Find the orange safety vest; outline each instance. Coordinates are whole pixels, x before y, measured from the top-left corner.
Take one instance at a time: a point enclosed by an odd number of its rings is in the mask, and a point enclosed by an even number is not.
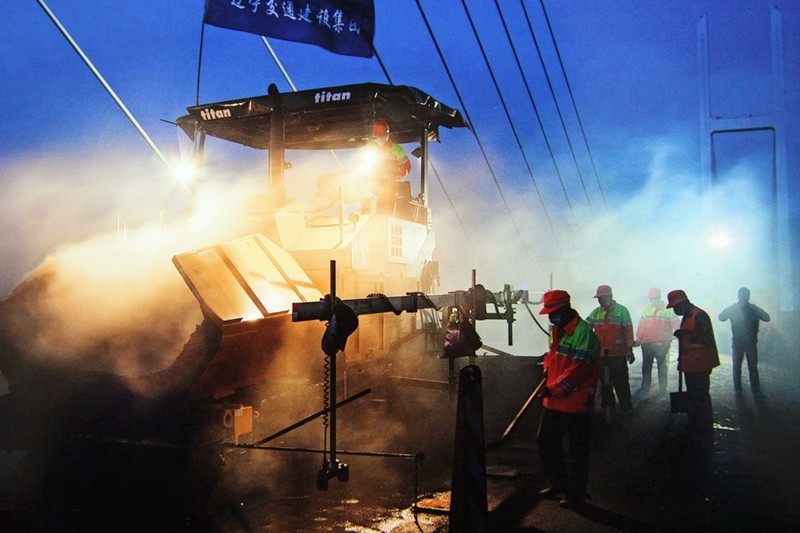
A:
[[[709,317],[702,309],[695,307],[681,320],[681,329],[690,332],[679,337],[679,343],[678,370],[685,373],[708,371],[720,365],[717,347],[714,338],[713,329],[709,332],[711,339],[703,338],[697,334],[697,317],[702,313]],[[710,317],[708,326],[711,327]]]
[[[627,355],[634,343],[632,321],[628,309],[615,301],[612,301],[611,307],[607,310],[600,306],[592,311],[586,320],[593,328],[600,341],[601,355],[607,355],[613,357],[623,357]]]
[[[660,343],[669,344],[673,338],[673,319],[676,318],[671,309],[666,309],[663,302],[659,302],[658,305],[649,305],[643,312],[637,327],[636,334],[636,341],[641,344],[654,343]]]

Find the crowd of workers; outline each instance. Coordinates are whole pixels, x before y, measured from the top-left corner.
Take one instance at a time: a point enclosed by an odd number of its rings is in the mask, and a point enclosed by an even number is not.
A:
[[[591,423],[598,385],[600,389],[600,405],[606,424],[616,420],[625,421],[633,408],[627,365],[635,363],[634,347],[642,347],[642,380],[638,395],[650,395],[653,362],[657,367],[659,397],[666,397],[670,346],[673,339],[678,341],[678,378],[681,389],[685,380],[686,390],[682,409],[688,414],[686,438],[690,445],[707,450],[713,446],[713,419],[710,386],[711,372],[720,362],[711,319],[704,310],[694,305],[682,289],[669,292],[665,303],[658,288],[651,288],[647,295],[649,303],[640,317],[634,334],[633,322],[627,308],[614,300],[612,287],[600,284],[594,296],[599,304],[584,320],[572,306],[570,294],[562,289],[545,292],[540,314],[547,314],[551,324],[549,351],[544,355],[543,367],[545,384],[540,390],[543,407],[537,438],[541,462],[549,485],[540,491],[541,497],[558,498],[564,508],[580,508],[588,498]],[[754,395],[761,396],[757,359],[757,335],[760,322],[771,320],[766,312],[749,302],[750,292],[746,287],[739,290],[738,302],[726,308],[718,317],[720,321],[730,320],[733,334],[732,350],[734,391],[741,395],[741,369],[743,361],[747,361],[751,389]]]

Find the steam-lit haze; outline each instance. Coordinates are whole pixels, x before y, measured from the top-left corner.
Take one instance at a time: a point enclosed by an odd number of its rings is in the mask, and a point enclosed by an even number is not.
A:
[[[90,164],[76,164],[76,160],[61,158],[19,161],[6,181],[14,200],[2,219],[3,234],[14,238],[16,256],[7,257],[4,285],[22,280],[22,269],[35,265],[37,276],[47,281],[46,293],[24,307],[6,327],[18,331],[20,339],[27,339],[26,353],[43,358],[70,359],[81,367],[135,376],[162,369],[173,361],[201,318],[199,306],[171,261],[173,255],[249,233],[248,220],[242,216],[251,195],[247,178],[228,185],[210,184],[194,197],[192,210],[184,192],[175,183],[171,188],[162,186],[165,176],[156,165],[151,177],[126,161],[124,153],[107,159],[87,158]],[[39,334],[30,339],[26,332],[40,327]]]
[[[697,186],[698,176],[690,172],[684,151],[664,139],[641,149],[650,155],[646,182],[621,205],[610,205],[609,212],[593,216],[585,209],[578,213],[576,222],[562,225],[554,238],[541,212],[517,206],[514,216],[531,253],[524,254],[510,219],[498,209],[496,215],[482,218],[482,231],[470,236],[478,255],[477,261],[458,224],[440,213],[437,237],[439,256],[445,258],[442,277],[450,291],[468,286],[471,281],[469,268],[475,268],[477,280],[493,290],[501,290],[504,284],[531,291],[531,299],[540,299],[542,292],[551,288],[563,288],[571,293],[573,306],[585,317],[598,304],[593,297],[599,284],[611,284],[616,300],[629,308],[635,320],[647,305],[646,293],[651,286],[660,288],[664,297],[669,290],[680,288],[685,290],[692,301],[711,312],[720,310],[734,301],[739,286],[747,286],[767,305],[775,306],[776,302],[765,302],[765,293],[771,280],[763,275],[769,268],[763,256],[763,236],[769,232],[763,213],[770,205],[753,202],[758,195],[753,182],[760,169],[743,166],[734,169],[720,180],[724,184],[704,193]],[[487,344],[516,353],[539,354],[546,346],[546,340],[523,307],[518,306],[514,349],[505,348],[506,336],[505,322],[500,325],[480,324],[481,332],[491,331]],[[730,245],[722,250],[714,248],[708,239],[721,228],[732,237]],[[472,198],[464,206],[464,213],[479,213],[486,209],[482,198]],[[547,316],[538,317],[546,326]],[[536,314],[541,306],[531,305]]]

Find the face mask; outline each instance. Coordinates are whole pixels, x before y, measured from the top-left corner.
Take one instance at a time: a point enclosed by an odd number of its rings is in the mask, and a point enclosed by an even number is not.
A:
[[[562,325],[564,321],[564,314],[560,312],[556,312],[548,315],[549,320],[551,324],[556,325]]]

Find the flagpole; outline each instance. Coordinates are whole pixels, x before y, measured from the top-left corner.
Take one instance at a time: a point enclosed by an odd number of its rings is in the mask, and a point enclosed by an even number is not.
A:
[[[375,56],[378,61],[381,68],[387,80],[390,85],[394,85],[394,84],[387,70],[375,48],[373,46],[373,52]]]
[[[201,76],[201,69],[204,37],[205,21],[201,25],[201,32],[199,45],[198,62],[197,70],[196,91],[196,100],[195,105],[199,105],[200,84]]]

